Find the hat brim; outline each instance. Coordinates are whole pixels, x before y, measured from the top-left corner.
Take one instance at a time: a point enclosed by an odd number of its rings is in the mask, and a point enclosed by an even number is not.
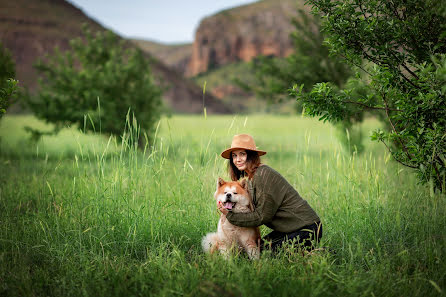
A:
[[[240,150],[240,149],[248,151],[254,151],[258,153],[259,155],[260,156],[265,155],[267,152],[259,150],[245,149],[247,148],[241,147],[233,147],[235,148],[230,148],[226,150],[221,153],[221,156],[226,159],[230,159],[231,153],[232,151],[236,150]]]

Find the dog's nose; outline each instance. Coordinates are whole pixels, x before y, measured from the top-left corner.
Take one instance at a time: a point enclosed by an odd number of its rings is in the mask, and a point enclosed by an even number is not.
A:
[[[227,193],[226,196],[227,198],[231,198],[232,194],[231,193]]]

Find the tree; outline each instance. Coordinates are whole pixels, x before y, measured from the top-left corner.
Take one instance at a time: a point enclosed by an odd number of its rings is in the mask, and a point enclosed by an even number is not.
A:
[[[0,120],[10,105],[14,94],[17,90],[17,82],[18,81],[14,80],[15,76],[15,64],[10,53],[0,42]]]
[[[374,0],[352,0],[344,1],[308,0],[315,13],[323,17],[323,32],[328,36],[325,42],[330,48],[331,52],[341,57],[351,65],[361,69],[357,74],[356,84],[361,85],[366,90],[362,95],[356,92],[354,85],[339,89],[331,83],[316,83],[310,92],[304,92],[302,86],[294,86],[290,93],[302,102],[306,113],[326,121],[337,122],[361,117],[367,112],[377,113],[388,129],[375,131],[372,136],[373,140],[381,141],[388,149],[396,161],[415,170],[423,183],[430,182],[433,187],[445,191],[446,169],[446,27],[445,1],[433,0],[394,0],[390,1]]]
[[[93,33],[84,27],[84,39],[78,38],[70,42],[71,49],[62,54],[56,47],[55,54],[46,57],[46,61],[39,60],[34,66],[42,77],[39,82],[41,90],[37,97],[27,99],[27,104],[37,116],[55,125],[55,133],[67,125],[76,124],[81,128],[118,135],[123,132],[129,108],[141,125],[142,129],[150,136],[155,123],[159,119],[162,109],[160,88],[155,85],[148,61],[141,51],[133,48],[126,48],[123,42],[111,31]]]

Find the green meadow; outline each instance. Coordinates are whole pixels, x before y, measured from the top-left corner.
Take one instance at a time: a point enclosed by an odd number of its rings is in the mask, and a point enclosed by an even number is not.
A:
[[[153,143],[143,151],[128,143],[134,143],[139,133],[136,123],[123,123],[123,133],[134,142],[92,133],[86,134],[79,128],[64,129],[58,136],[46,136],[37,144],[29,141],[22,127],[29,126],[50,129],[47,125],[31,116],[9,116],[2,118],[0,127],[0,296],[445,296],[446,285],[446,197],[418,184],[414,173],[396,163],[380,144],[365,140],[366,148],[362,155],[346,152],[337,140],[335,128],[314,119],[292,116],[254,115],[222,116],[177,115],[160,120]],[[217,255],[205,255],[201,249],[201,239],[207,232],[215,232],[219,218],[213,197],[217,177],[228,179],[225,162],[218,154],[230,145],[233,134],[248,133],[253,135],[259,148],[268,152],[262,161],[279,171],[314,208],[322,219],[324,231],[322,245],[326,250],[304,255],[286,246],[278,256],[264,253],[259,261],[250,261],[244,254],[234,255],[228,261]],[[370,118],[361,126],[366,136],[379,124]],[[262,235],[270,231],[265,227],[261,227]]]

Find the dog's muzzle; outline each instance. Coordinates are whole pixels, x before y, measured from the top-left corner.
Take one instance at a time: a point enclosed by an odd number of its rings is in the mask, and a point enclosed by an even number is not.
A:
[[[232,209],[234,206],[235,204],[236,203],[231,201],[232,197],[232,193],[227,193],[226,196],[226,202],[224,203],[224,207],[229,210],[233,210]]]

